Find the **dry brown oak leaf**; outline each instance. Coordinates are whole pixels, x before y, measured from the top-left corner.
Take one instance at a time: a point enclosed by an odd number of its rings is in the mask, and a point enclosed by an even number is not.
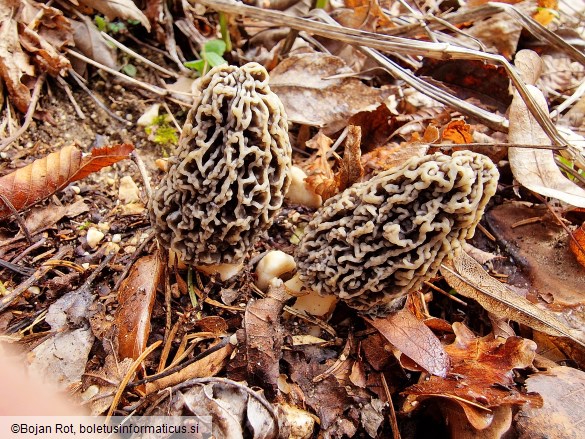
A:
[[[65,147],[42,158],[36,160],[32,163],[0,178],[0,219],[4,219],[13,214],[11,206],[17,211],[25,209],[50,196],[54,193],[64,188],[72,182],[79,180],[96,171],[129,157],[129,155],[134,149],[134,145],[126,143],[92,149],[90,154],[84,156],[80,149],[74,145]]]

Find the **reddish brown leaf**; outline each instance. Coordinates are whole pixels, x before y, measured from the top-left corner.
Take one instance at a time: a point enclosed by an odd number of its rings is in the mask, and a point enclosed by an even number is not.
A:
[[[347,138],[345,143],[344,156],[342,161],[340,164],[340,170],[335,176],[338,192],[341,192],[355,183],[360,180],[364,173],[364,170],[361,164],[361,129],[359,126],[349,125]]]
[[[114,322],[117,330],[119,358],[138,358],[145,348],[150,331],[150,320],[156,294],[156,290],[163,272],[163,265],[158,255],[150,255],[141,258],[134,264],[130,273],[121,285],[118,295],[119,306],[116,313]]]
[[[74,145],[68,146],[0,178],[0,194],[7,198],[17,211],[23,210],[48,197],[75,181],[85,177],[91,173],[126,158],[134,148],[132,144],[121,144],[94,149],[89,156],[83,157],[81,151]],[[0,219],[10,216],[12,212],[3,202],[0,208]]]
[[[306,169],[308,176],[305,180],[307,187],[316,193],[316,188],[325,182],[333,179],[334,175],[332,168],[327,157],[332,145],[333,141],[320,130],[311,140],[307,141],[307,147],[316,150],[309,160]]]
[[[110,165],[127,158],[134,149],[133,144],[126,143],[124,144],[117,144],[93,149],[89,156],[85,157],[78,171],[73,176],[71,181],[75,181],[84,178],[88,175]]]
[[[308,187],[320,196],[325,200],[333,196],[349,187],[360,179],[364,175],[364,170],[361,161],[361,152],[360,148],[361,134],[361,128],[358,126],[350,125],[348,128],[348,134],[346,139],[343,159],[339,160],[339,171],[333,175],[331,169],[325,157],[326,153],[329,148],[328,142],[321,142],[318,153],[320,164],[315,166],[319,166],[316,172],[308,177],[305,181]]]
[[[572,239],[570,239],[570,248],[577,260],[581,265],[585,267],[585,222],[577,230],[572,233]]]
[[[248,303],[244,317],[244,326],[246,334],[246,350],[248,361],[247,369],[249,381],[264,388],[268,395],[276,395],[278,387],[277,381],[280,373],[279,366],[279,361],[282,355],[283,335],[283,329],[280,323],[280,318],[285,298],[288,296],[282,283],[278,286],[270,286],[267,297]]]
[[[451,368],[449,376],[445,379],[434,376],[406,389],[405,393],[411,395],[405,409],[410,410],[418,405],[414,402],[430,397],[447,398],[460,405],[466,414],[468,421],[478,428],[485,428],[490,422],[477,416],[477,412],[507,404],[522,404],[529,402],[537,406],[541,404],[541,400],[536,394],[523,394],[515,387],[513,369],[518,368],[525,368],[531,365],[535,355],[536,344],[530,340],[517,337],[510,337],[506,340],[489,336],[478,338],[466,327],[460,323],[453,323],[453,329],[457,337],[454,343],[444,348],[451,359]]]
[[[395,128],[391,124],[393,115],[383,102],[374,111],[361,111],[350,117],[349,121],[349,125],[355,125],[361,127],[361,148],[362,152],[370,151],[387,143],[388,140]]]
[[[64,70],[71,68],[71,64],[62,52],[68,46],[74,46],[71,25],[68,18],[64,17],[61,10],[32,1],[21,2],[21,7],[15,18],[19,23],[20,44],[33,57],[33,61],[41,70],[49,73],[54,76],[64,72]]]
[[[456,144],[464,144],[473,142],[473,138],[471,132],[470,126],[462,120],[451,120],[442,130],[442,141],[451,141]]]
[[[404,308],[403,310],[384,318],[379,318],[373,319],[365,318],[365,320],[380,332],[380,334],[399,350],[413,360],[421,367],[430,373],[442,377],[446,377],[449,369],[449,357],[443,348],[439,340],[425,324],[414,316],[408,309]]]

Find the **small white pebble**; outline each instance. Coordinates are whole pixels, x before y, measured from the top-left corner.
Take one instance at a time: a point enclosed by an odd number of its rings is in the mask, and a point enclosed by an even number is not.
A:
[[[99,222],[97,225],[98,230],[99,230],[102,232],[107,233],[109,230],[110,226],[108,222]]]
[[[136,123],[139,126],[148,126],[153,124],[156,118],[159,114],[160,104],[154,104],[148,108],[139,118]]]
[[[127,113],[125,117],[127,119],[125,120],[132,121],[133,119],[133,115],[131,113]]]
[[[0,158],[4,159],[8,158],[8,154],[5,152],[0,152]]]
[[[40,287],[36,286],[32,286],[27,289],[27,291],[31,294],[37,296],[41,293]]]
[[[112,241],[113,243],[117,243],[121,242],[122,239],[121,234],[114,234],[112,237]]]
[[[87,261],[86,263],[82,263],[81,265],[84,270],[88,270],[90,267],[90,265]]]
[[[124,248],[124,252],[127,254],[132,254],[136,252],[137,248],[134,246],[128,246]]]
[[[70,186],[69,186],[72,191],[76,194],[79,195],[81,190],[80,191],[80,187],[76,185],[72,185]]]
[[[104,246],[106,253],[106,254],[115,253],[117,254],[119,252],[120,248],[119,244],[111,242],[106,242]]]
[[[92,249],[95,249],[103,238],[104,238],[105,234],[96,228],[94,227],[90,227],[87,232],[87,233],[86,237],[88,246]]]
[[[140,190],[136,184],[130,176],[125,176],[120,179],[120,184],[118,194],[118,198],[122,204],[128,204],[140,201]]]

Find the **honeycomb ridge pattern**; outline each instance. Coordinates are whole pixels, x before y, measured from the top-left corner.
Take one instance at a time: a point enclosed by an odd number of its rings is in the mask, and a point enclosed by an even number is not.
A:
[[[158,240],[163,246],[176,252],[185,263],[196,265],[210,265],[224,263],[239,263],[244,259],[248,251],[268,229],[281,206],[290,182],[291,150],[286,116],[281,100],[269,89],[267,71],[258,63],[249,63],[241,67],[222,65],[214,68],[202,78],[199,87],[201,94],[188,114],[175,156],[171,157],[169,170],[154,194],[151,206],[151,218]]]
[[[352,186],[329,200],[319,209],[306,228],[297,252],[297,261],[300,278],[309,287],[323,294],[335,294],[353,308],[375,314],[384,314],[385,307],[394,305],[409,292],[418,289],[423,282],[435,275],[442,261],[459,250],[463,241],[472,237],[490,198],[496,192],[499,175],[496,167],[487,156],[467,151],[459,151],[450,156],[439,153],[422,157],[413,157],[400,166],[380,173],[369,180]]]

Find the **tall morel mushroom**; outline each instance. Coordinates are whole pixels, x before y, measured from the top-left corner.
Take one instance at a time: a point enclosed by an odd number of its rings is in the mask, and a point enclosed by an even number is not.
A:
[[[195,265],[240,264],[248,251],[271,225],[274,217],[282,205],[285,193],[290,183],[291,148],[288,136],[287,120],[281,100],[269,89],[267,71],[258,63],[249,63],[241,67],[223,65],[215,67],[200,81],[201,94],[188,114],[180,139],[176,155],[171,158],[169,170],[154,194],[151,204],[151,219],[159,242],[168,249],[174,250],[185,263]]]
[[[466,151],[459,151],[450,156],[439,153],[410,159],[401,166],[382,172],[368,181],[356,184],[330,199],[320,208],[306,228],[297,253],[297,264],[300,278],[306,285],[322,294],[333,294],[344,300],[350,307],[372,314],[384,314],[398,307],[407,293],[414,290],[435,274],[445,258],[459,250],[463,241],[472,237],[488,201],[496,191],[499,174],[495,166],[487,156]]]

